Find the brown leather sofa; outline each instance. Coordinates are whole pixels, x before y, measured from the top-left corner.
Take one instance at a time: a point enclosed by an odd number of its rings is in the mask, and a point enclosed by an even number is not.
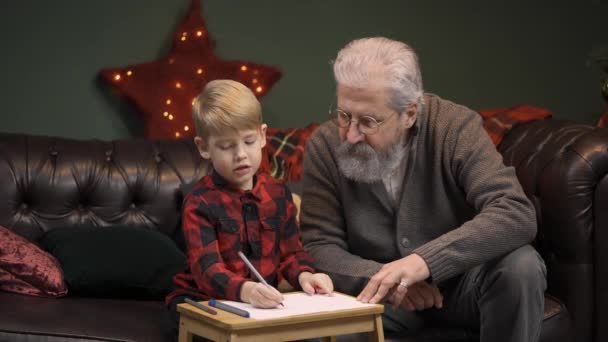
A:
[[[36,243],[45,231],[61,227],[120,224],[159,230],[172,237],[177,237],[181,198],[180,186],[193,182],[208,172],[209,165],[201,160],[190,140],[158,141],[131,140],[117,141],[82,141],[60,138],[0,133],[0,224]],[[608,131],[589,126],[554,120],[547,120],[519,125],[508,134],[499,147],[507,164],[514,165],[525,190],[536,206],[540,228],[536,245],[547,262],[549,283],[541,341],[568,341],[599,342],[608,340],[608,268],[601,260],[608,260],[605,242],[608,238]],[[171,335],[162,301],[90,298],[69,296],[58,299],[50,299],[0,292],[0,341],[168,341]],[[128,191],[102,196],[98,190],[111,184],[113,189],[125,187]],[[460,334],[452,334],[452,340],[467,337]],[[448,339],[447,335],[429,337]],[[110,212],[122,215],[103,216]]]

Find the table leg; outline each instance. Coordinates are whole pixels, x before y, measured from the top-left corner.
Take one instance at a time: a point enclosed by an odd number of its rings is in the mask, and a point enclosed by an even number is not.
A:
[[[180,321],[179,334],[178,341],[181,342],[192,342],[193,336],[193,335],[185,321],[181,318]]]
[[[369,335],[369,341],[372,342],[384,342],[384,337],[382,319],[381,315],[376,315],[375,320],[375,327],[374,331],[370,332]]]

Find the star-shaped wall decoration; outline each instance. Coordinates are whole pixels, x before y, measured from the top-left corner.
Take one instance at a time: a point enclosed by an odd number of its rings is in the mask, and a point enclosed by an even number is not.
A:
[[[192,102],[207,82],[216,79],[230,79],[238,81],[251,88],[256,96],[263,96],[281,76],[281,71],[275,67],[244,61],[225,61],[215,55],[213,43],[202,16],[200,0],[193,0],[184,20],[176,31],[172,48],[167,57],[158,61],[116,68],[102,69],[99,74],[101,78],[111,84],[122,95],[132,102],[141,114],[144,122],[144,138],[153,139],[194,137],[195,133],[192,121]]]

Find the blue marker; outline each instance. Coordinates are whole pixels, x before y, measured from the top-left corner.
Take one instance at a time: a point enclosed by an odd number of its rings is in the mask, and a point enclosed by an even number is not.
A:
[[[250,316],[249,312],[246,311],[236,307],[214,300],[216,299],[211,299],[208,301],[208,305],[240,316],[247,318],[251,317]]]

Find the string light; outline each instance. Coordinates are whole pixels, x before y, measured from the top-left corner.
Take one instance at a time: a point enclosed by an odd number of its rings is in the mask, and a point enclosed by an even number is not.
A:
[[[180,82],[176,82],[175,87],[179,89],[181,89],[182,86]]]
[[[263,91],[263,87],[261,86],[258,86],[258,88],[257,86],[255,90],[257,93],[261,93]]]
[[[175,117],[171,114],[169,114],[168,117],[169,120],[173,120],[174,118]]]
[[[115,74],[114,79],[115,81],[119,81],[121,79],[121,75],[119,74]]]
[[[189,131],[189,126],[184,126],[184,131]]]
[[[199,38],[200,37],[203,35],[203,32],[199,30],[199,31],[196,32],[196,34]]]
[[[169,105],[173,102],[172,101],[171,99],[167,99],[166,102],[167,105]]]
[[[202,68],[198,68],[197,70],[197,74],[199,74],[199,75],[203,73],[203,69]]]
[[[242,71],[247,71],[248,69],[246,65],[242,65],[240,69]]]
[[[169,112],[165,111],[164,113],[163,111],[163,116],[167,117],[169,114]]]
[[[132,75],[132,71],[130,70],[129,70],[126,72],[127,76],[131,76]]]
[[[176,139],[177,138],[181,137],[180,136],[180,133],[179,132],[175,132]]]

